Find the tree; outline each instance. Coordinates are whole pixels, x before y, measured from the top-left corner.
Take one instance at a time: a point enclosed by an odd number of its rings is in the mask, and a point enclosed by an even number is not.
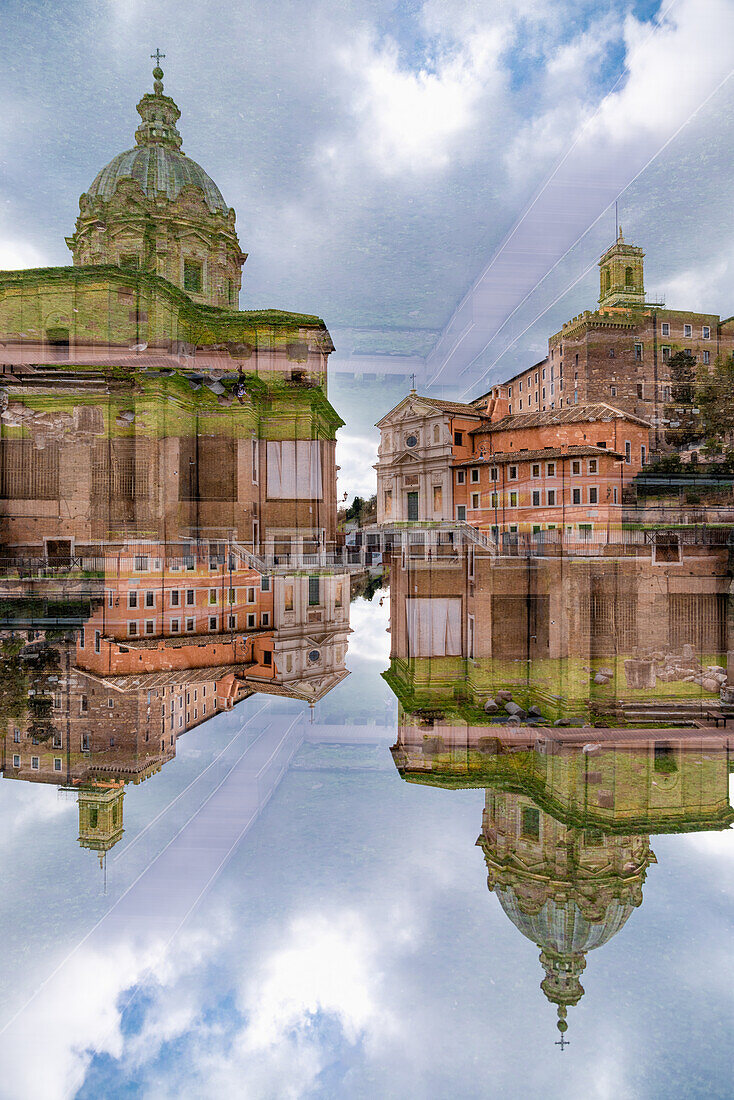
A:
[[[696,399],[700,412],[701,428],[709,450],[718,452],[724,443],[731,439],[734,429],[734,358],[717,357],[712,372],[705,371],[700,375],[696,395]]]
[[[359,496],[355,496],[351,505],[347,508],[346,515],[346,520],[356,520],[358,523],[365,508],[365,501]]]
[[[694,412],[696,397],[696,378],[694,357],[685,352],[677,352],[669,361],[672,402],[665,405],[665,417],[670,422],[665,434],[666,442],[680,448],[687,446],[701,437],[702,428],[698,413]]]

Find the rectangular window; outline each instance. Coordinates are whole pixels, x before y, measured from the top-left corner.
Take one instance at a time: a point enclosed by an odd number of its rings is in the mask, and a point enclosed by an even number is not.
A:
[[[180,600],[180,595],[178,590],[171,590],[170,595],[170,607],[178,607]]]
[[[575,506],[581,504],[581,488],[573,488],[572,493],[572,502]]]
[[[195,606],[195,590],[189,588],[186,592],[186,602],[187,606]]]
[[[667,322],[661,322],[661,336],[670,336],[670,324]]]
[[[247,625],[248,629],[255,628],[256,624],[256,617],[254,613],[249,613],[247,616]]]
[[[459,505],[457,508],[457,521],[462,522],[466,522],[466,507],[463,505]]]
[[[641,361],[643,357],[643,345],[640,343],[635,343],[634,348],[635,356],[635,360]]]
[[[692,324],[684,324],[684,337],[692,337]]]
[[[640,399],[644,398],[643,397],[643,384],[641,383],[637,383],[636,390],[637,388],[637,397]]]
[[[518,495],[517,491],[512,491],[509,495],[509,507],[513,508],[517,507],[518,501]]]
[[[588,465],[588,472],[591,474],[596,474],[598,470],[598,459],[590,459]]]
[[[625,445],[625,463],[630,465],[631,461],[631,442],[626,440]]]
[[[54,771],[61,772],[62,768],[62,759],[58,757],[54,757]]]
[[[616,397],[617,393],[617,389],[615,385],[610,387],[612,397]]]
[[[703,356],[703,365],[710,365],[710,354],[709,350],[704,350],[702,354]]]
[[[263,612],[261,615],[261,627],[267,627],[270,625],[269,620],[269,612]]]
[[[190,293],[201,293],[202,289],[202,264],[194,260],[184,260],[184,290]]]
[[[471,505],[472,509],[479,509],[480,505],[480,493],[471,493]]]
[[[508,476],[509,480],[513,480],[517,479],[518,475],[518,470],[517,466],[511,465],[509,467]]]
[[[255,590],[254,586],[252,586],[247,588],[246,592],[247,598],[246,603],[255,603]]]
[[[254,438],[251,441],[251,454],[252,476],[252,483],[257,484],[259,480],[259,461],[258,440]]]
[[[35,770],[39,769],[39,756],[31,756],[31,768]]]
[[[178,634],[180,631],[180,620],[177,618],[175,618],[170,620],[170,634]]]
[[[471,468],[471,477],[470,479],[472,483],[478,483],[480,479],[480,472],[478,468]]]
[[[208,596],[208,604],[211,606],[215,606],[218,601],[218,589],[209,589]]]
[[[138,623],[135,621],[128,621],[127,628],[128,626],[128,636],[133,637],[137,636],[138,632]]]
[[[232,630],[236,629],[237,623],[237,619],[236,615],[230,614],[228,617],[228,629]]]
[[[209,625],[209,631],[212,632],[217,630],[218,626],[218,620],[217,616],[210,616],[208,621]]]
[[[556,490],[547,490],[547,504],[550,506],[555,506],[556,502]]]
[[[541,495],[539,490],[533,490],[532,495],[532,503],[534,507],[540,506],[541,501],[540,500]]]
[[[490,480],[496,482],[499,478],[499,471],[497,467],[490,467]]]
[[[155,606],[155,596],[154,592],[149,590],[145,594],[145,608],[151,608]]]
[[[555,463],[549,462],[546,467],[546,475],[549,477],[555,477]]]
[[[641,444],[641,465],[644,465],[646,462],[646,446]]]
[[[465,484],[465,470],[458,470],[456,477],[457,484]]]
[[[580,460],[573,460],[571,464],[571,471],[572,475],[581,475],[581,464]]]
[[[457,446],[463,446],[463,431],[454,431],[454,444]]]
[[[710,326],[702,326],[702,339],[706,340],[710,339]]]
[[[320,576],[309,576],[308,581],[308,602],[309,606],[317,606],[320,602]]]
[[[595,487],[589,487],[589,504],[598,504],[598,489]]]
[[[540,812],[538,808],[534,806],[524,806],[521,810],[521,834],[523,838],[538,840],[540,832]]]
[[[260,587],[262,592],[270,591],[270,578],[267,576],[263,576],[261,579],[261,583]]]
[[[154,630],[155,624],[154,620],[146,620],[144,629],[146,635],[154,635]]]
[[[79,632],[79,648],[85,648],[85,630],[82,626]]]
[[[128,608],[132,609],[137,608],[138,604],[138,595],[136,591],[128,591]]]
[[[263,654],[263,662],[264,666],[268,667],[272,667],[272,651],[265,651]]]
[[[195,628],[195,620],[192,618],[187,618],[185,626],[187,632],[194,632]]]
[[[410,521],[417,521],[419,517],[419,495],[417,491],[416,492],[407,492],[407,519]]]
[[[540,478],[540,464],[532,464],[532,478]]]
[[[671,346],[661,346],[661,356],[663,362],[669,362],[671,355]]]
[[[15,768],[19,768],[21,763],[21,759],[19,754],[13,754],[13,765]]]
[[[433,486],[433,506],[434,512],[440,512],[442,509],[442,486]]]

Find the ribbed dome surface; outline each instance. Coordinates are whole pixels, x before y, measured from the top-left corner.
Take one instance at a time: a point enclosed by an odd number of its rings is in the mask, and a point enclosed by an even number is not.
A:
[[[164,192],[170,200],[175,200],[186,184],[191,184],[201,189],[211,210],[226,213],[228,209],[217,186],[200,165],[177,150],[163,145],[140,145],[119,154],[99,172],[89,189],[87,194],[107,200],[111,199],[119,180],[131,177],[138,182],[147,196],[153,198],[156,193]]]
[[[615,899],[607,907],[603,921],[591,922],[585,918],[575,902],[558,903],[552,899],[547,900],[536,914],[528,914],[522,911],[512,888],[501,888],[496,891],[503,909],[515,926],[529,939],[541,947],[559,953],[580,953],[603,945],[622,928],[634,908],[632,903],[625,904]]]

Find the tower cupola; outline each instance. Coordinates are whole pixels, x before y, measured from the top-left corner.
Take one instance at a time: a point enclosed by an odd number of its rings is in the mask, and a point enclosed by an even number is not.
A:
[[[613,245],[603,254],[599,261],[600,275],[600,286],[599,307],[604,308],[618,306],[642,306],[645,302],[644,275],[644,253],[642,249],[626,242],[620,225],[617,239]]]

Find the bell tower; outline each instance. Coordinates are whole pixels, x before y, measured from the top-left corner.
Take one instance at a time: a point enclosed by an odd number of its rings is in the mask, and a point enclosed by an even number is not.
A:
[[[644,275],[644,253],[642,249],[626,243],[620,226],[617,240],[602,256],[599,261],[600,275],[600,289],[599,308],[643,306],[645,302]]]
[[[79,832],[78,840],[81,847],[98,851],[101,866],[105,854],[116,844],[123,834],[123,814],[124,782],[101,783],[80,788],[78,794]]]

